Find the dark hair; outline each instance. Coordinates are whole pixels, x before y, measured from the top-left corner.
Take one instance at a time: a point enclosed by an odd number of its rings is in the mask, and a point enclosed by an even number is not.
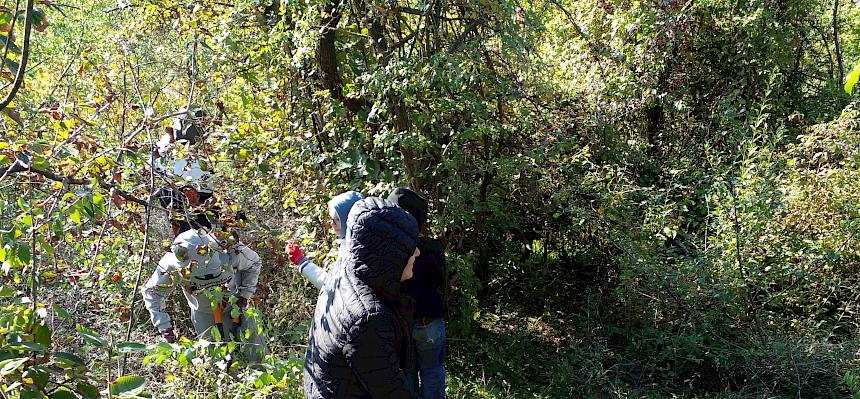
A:
[[[190,220],[174,218],[171,222],[177,224],[177,235],[189,230],[194,229],[198,229],[205,228],[211,230],[212,224],[210,220],[208,215],[204,213],[194,213],[189,215],[192,219]]]
[[[414,191],[407,188],[396,188],[388,197],[388,201],[393,202],[414,217],[418,223],[419,231],[423,230],[426,224],[428,209],[428,202]]]

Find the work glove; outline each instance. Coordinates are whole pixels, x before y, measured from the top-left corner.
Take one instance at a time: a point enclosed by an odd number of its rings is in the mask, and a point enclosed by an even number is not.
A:
[[[297,244],[293,243],[288,243],[287,250],[290,261],[295,265],[299,265],[304,259],[306,259],[305,255],[301,249]]]
[[[169,328],[161,332],[162,337],[169,343],[175,343],[176,339],[173,328]]]
[[[248,299],[245,298],[240,296],[237,296],[237,300],[236,304],[240,309],[243,312],[247,309]]]

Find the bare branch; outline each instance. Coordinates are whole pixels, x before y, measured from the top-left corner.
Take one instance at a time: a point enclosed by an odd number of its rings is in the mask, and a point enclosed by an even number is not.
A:
[[[393,12],[401,13],[419,16],[430,17],[448,21],[468,20],[471,18],[461,17],[448,17],[441,15],[428,12],[421,11],[421,10],[409,7],[396,7],[389,10]]]
[[[27,7],[25,17],[25,31],[23,41],[23,45],[20,63],[15,77],[13,86],[10,91],[2,102],[0,102],[0,110],[5,109],[10,104],[23,83],[26,66],[29,55],[30,37],[32,29],[32,20],[34,0],[27,0]]]
[[[34,168],[29,168],[20,162],[15,162],[12,166],[4,168],[0,168],[0,176],[5,176],[29,171],[40,175],[47,179],[67,184],[80,185],[90,184],[90,180],[61,175],[49,170],[45,170]],[[138,204],[145,207],[149,207],[147,201],[138,198],[129,194],[118,188],[115,184],[109,183],[99,180],[97,182],[100,187],[107,190],[112,190],[127,201]]]

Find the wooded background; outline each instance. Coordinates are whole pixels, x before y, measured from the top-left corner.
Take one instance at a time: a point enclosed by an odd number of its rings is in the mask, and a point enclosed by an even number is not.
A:
[[[853,2],[805,0],[498,0],[261,0],[226,2],[214,0],[5,0],[0,9],[0,46],[3,52],[0,158],[0,389],[4,398],[139,397],[301,397],[301,359],[317,292],[285,260],[285,242],[299,239],[319,264],[331,263],[334,245],[326,228],[326,200],[347,189],[383,197],[397,186],[410,186],[430,200],[430,234],[446,243],[449,270],[448,393],[451,398],[684,397],[860,397],[859,323],[860,109],[852,92],[860,74],[860,6]],[[231,198],[250,218],[243,236],[266,260],[255,307],[264,315],[272,353],[262,368],[225,370],[227,347],[185,339],[175,346],[160,343],[136,292],[171,238],[162,212],[148,197],[163,182],[149,167],[152,148],[179,109],[193,105],[205,109],[206,140],[188,153],[214,171],[218,197]],[[181,335],[193,335],[178,296],[174,312]]]

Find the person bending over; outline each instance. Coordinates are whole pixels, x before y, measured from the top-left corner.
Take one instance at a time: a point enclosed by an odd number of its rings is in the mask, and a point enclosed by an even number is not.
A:
[[[171,246],[171,251],[163,255],[156,269],[146,284],[143,292],[144,304],[150,315],[150,320],[167,342],[174,342],[176,338],[171,318],[166,309],[166,300],[179,285],[190,308],[193,327],[198,336],[207,336],[223,341],[232,340],[245,343],[243,352],[250,361],[258,361],[265,351],[264,342],[255,318],[246,313],[248,302],[256,291],[262,261],[257,253],[237,239],[235,233],[223,228],[210,233],[205,230],[189,229],[178,234]],[[214,330],[218,331],[218,338],[214,334]]]

